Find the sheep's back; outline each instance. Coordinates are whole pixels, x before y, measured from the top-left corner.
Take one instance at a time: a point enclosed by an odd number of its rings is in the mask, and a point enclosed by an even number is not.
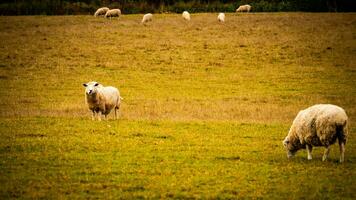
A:
[[[184,11],[182,15],[184,19],[189,20],[190,20],[190,14],[186,11]]]
[[[108,17],[120,16],[121,14],[121,10],[119,9],[111,9],[113,10],[109,10],[107,11],[105,16]]]
[[[106,86],[108,87],[104,87],[100,89],[100,93],[105,97],[107,105],[108,104],[116,105],[117,101],[118,103],[119,97],[119,92],[117,88],[110,86]]]
[[[152,20],[153,16],[151,13],[147,13],[149,14],[145,14],[143,17],[142,22],[146,22]]]
[[[296,118],[293,123],[295,129],[294,134],[296,134],[301,141],[306,141],[316,146],[325,145],[326,142],[330,144],[334,143],[336,139],[337,129],[341,127],[346,126],[348,118],[344,110],[337,106],[329,104],[319,104],[308,108],[299,112]]]
[[[99,15],[104,14],[110,9],[106,7],[102,7],[104,8],[99,8],[95,13],[95,15]]]

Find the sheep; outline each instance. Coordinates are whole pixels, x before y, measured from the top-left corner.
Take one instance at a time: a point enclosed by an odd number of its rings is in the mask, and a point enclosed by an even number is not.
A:
[[[100,8],[95,12],[94,16],[96,17],[100,15],[105,15],[109,9],[110,8],[105,7],[101,7],[103,8]]]
[[[121,101],[123,98],[121,97],[118,89],[114,87],[110,86],[105,87],[101,84],[97,82],[93,81],[90,82],[82,84],[85,88],[85,92],[86,102],[89,108],[92,112],[92,120],[95,120],[95,116],[97,113],[98,120],[101,121],[101,114],[105,115],[106,120],[107,116],[111,111],[114,107],[115,113],[115,119],[117,119],[117,112],[120,108]]]
[[[150,13],[148,13],[144,15],[142,21],[141,22],[142,24],[148,22],[148,21],[152,21],[153,17],[154,16]]]
[[[105,15],[105,19],[106,18],[110,17],[110,19],[113,17],[120,17],[121,13],[121,10],[119,9],[110,9],[112,10],[108,10]]]
[[[240,7],[237,9],[236,8],[236,12],[250,12],[251,8],[251,6],[247,4],[245,5],[238,6]]]
[[[338,140],[340,151],[340,164],[344,161],[345,146],[348,133],[348,118],[345,112],[342,108],[335,105],[327,104],[317,104],[299,112],[293,122],[288,134],[282,143],[287,151],[287,157],[289,158],[295,155],[298,150],[306,148],[307,152],[308,160],[313,159],[311,154],[313,146],[323,146],[326,148],[322,159],[324,162],[327,158],[330,150],[330,146]]]
[[[184,11],[182,14],[183,19],[189,21],[190,21],[191,17],[190,19],[190,15],[188,11]]]
[[[218,17],[217,18],[219,22],[224,22],[225,20],[225,14],[223,13],[219,13]]]

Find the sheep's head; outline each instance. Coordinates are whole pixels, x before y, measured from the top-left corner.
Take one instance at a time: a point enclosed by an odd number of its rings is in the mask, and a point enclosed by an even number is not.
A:
[[[283,143],[283,147],[284,146],[287,152],[287,157],[290,158],[294,156],[298,149],[297,150],[296,146],[293,145],[293,140],[292,142],[288,136],[284,139]]]
[[[92,96],[96,94],[97,92],[97,88],[102,86],[100,85],[102,84],[100,84],[97,82],[87,82],[89,83],[84,83],[83,86],[85,87],[85,91],[86,95]]]

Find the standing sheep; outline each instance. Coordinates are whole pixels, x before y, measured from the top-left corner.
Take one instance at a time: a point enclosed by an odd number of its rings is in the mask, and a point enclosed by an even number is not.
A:
[[[288,158],[292,157],[298,150],[306,148],[308,156],[308,160],[313,159],[311,154],[313,146],[324,146],[326,149],[322,159],[324,162],[327,158],[330,150],[330,145],[334,144],[337,138],[339,144],[340,150],[340,162],[344,161],[345,146],[348,133],[347,125],[348,123],[348,118],[344,110],[337,106],[329,104],[317,104],[299,112],[294,120],[292,125],[287,136],[283,142],[286,149]]]
[[[119,9],[110,9],[112,10],[108,10],[105,15],[105,19],[106,18],[110,17],[110,19],[113,17],[120,17],[121,13],[121,10]]]
[[[225,20],[225,14],[223,13],[219,13],[218,17],[217,18],[219,22],[224,22]]]
[[[189,21],[190,21],[191,17],[190,19],[190,15],[188,11],[184,11],[182,14],[183,19]]]
[[[95,114],[97,114],[99,122],[100,120],[101,122],[101,114],[105,115],[105,119],[106,119],[108,114],[109,114],[114,107],[115,111],[115,119],[117,119],[117,110],[119,110],[121,102],[121,99],[120,94],[117,88],[110,86],[105,87],[97,82],[93,81],[92,82],[84,83],[83,86],[85,87],[85,91],[86,101],[90,110],[92,111],[92,119],[95,120]]]
[[[238,7],[240,8],[236,9],[236,12],[250,12],[251,8],[251,6],[246,4],[247,5],[242,5]]]
[[[100,15],[105,15],[106,13],[109,9],[110,8],[105,7],[101,7],[103,8],[99,8],[95,13],[94,16],[96,17]]]
[[[148,22],[148,21],[152,21],[153,17],[154,16],[150,13],[148,13],[144,15],[142,21],[141,22],[142,24]]]

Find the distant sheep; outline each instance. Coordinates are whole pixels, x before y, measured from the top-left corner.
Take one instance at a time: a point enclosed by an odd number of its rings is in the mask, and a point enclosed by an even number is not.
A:
[[[219,13],[218,17],[217,18],[219,22],[224,22],[225,20],[225,14],[223,13]]]
[[[236,12],[250,12],[251,8],[251,6],[246,4],[247,5],[242,5],[238,7],[240,8],[236,9]]]
[[[188,20],[186,21],[190,21],[191,17],[190,19],[190,15],[188,11],[184,11],[182,14],[183,19]]]
[[[105,7],[101,7],[103,8],[99,8],[95,13],[94,16],[96,17],[101,15],[105,15],[106,13],[109,9],[110,8]]]
[[[121,10],[119,9],[110,9],[112,10],[108,10],[105,15],[105,18],[109,18],[110,16],[110,20],[112,17],[120,17],[121,13]]]
[[[283,142],[286,149],[288,158],[292,157],[300,149],[307,149],[308,159],[309,160],[313,159],[311,154],[313,146],[324,146],[326,149],[322,159],[324,162],[327,158],[330,150],[330,145],[334,144],[337,138],[339,144],[340,150],[340,162],[344,161],[345,146],[348,133],[347,124],[348,126],[348,118],[344,110],[337,106],[329,104],[319,104],[310,107],[304,110],[300,111],[294,120],[292,125],[287,136]]]
[[[115,109],[115,119],[117,119],[117,110],[119,110],[121,102],[121,99],[120,94],[117,88],[110,86],[105,87],[97,82],[93,81],[92,82],[84,83],[83,86],[85,87],[85,91],[86,101],[89,108],[92,112],[92,119],[95,120],[95,115],[97,115],[99,121],[101,121],[101,114],[105,115],[105,119],[106,119],[108,114],[110,113],[112,109]]]
[[[146,22],[152,21],[153,17],[154,16],[150,13],[148,13],[144,15],[142,21],[141,20],[142,25],[144,23],[148,23]]]

